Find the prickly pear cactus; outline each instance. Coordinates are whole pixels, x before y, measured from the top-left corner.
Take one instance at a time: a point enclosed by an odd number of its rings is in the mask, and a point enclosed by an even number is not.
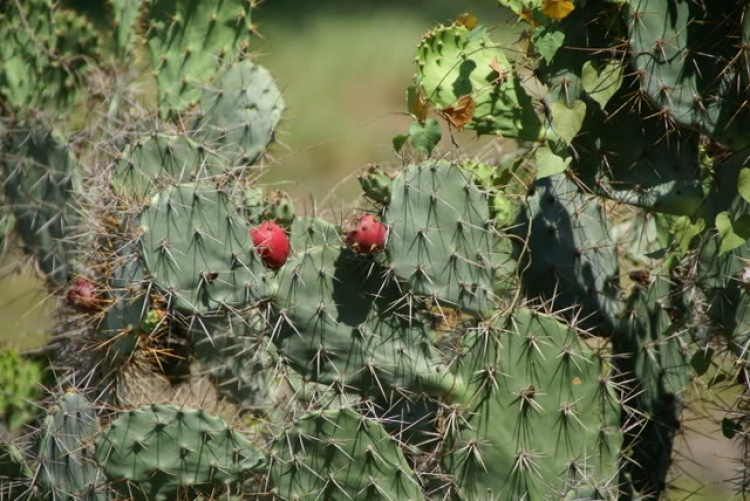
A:
[[[379,423],[346,409],[333,409],[325,411],[306,414],[277,437],[273,445],[271,477],[280,497],[284,499],[294,499],[312,496],[329,500],[349,499],[368,500],[402,499],[412,501],[419,501],[424,499],[420,486],[402,451]]]
[[[214,493],[219,489],[236,487],[248,473],[261,467],[264,460],[262,454],[240,434],[232,429],[219,417],[212,416],[201,410],[156,405],[124,412],[103,431],[96,444],[96,460],[111,481],[114,488],[123,495],[136,499],[147,499],[162,501],[176,498],[186,491]]]
[[[64,393],[50,408],[40,431],[40,436],[37,469],[37,478],[42,491],[51,499],[74,500],[83,499],[91,501],[105,501],[107,497],[104,491],[103,475],[93,463],[93,440],[100,429],[95,407],[84,397],[75,393]]]

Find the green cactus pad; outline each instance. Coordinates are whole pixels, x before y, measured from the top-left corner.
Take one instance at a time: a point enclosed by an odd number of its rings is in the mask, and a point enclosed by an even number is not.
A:
[[[263,470],[264,459],[261,452],[239,433],[228,426],[224,420],[200,410],[153,405],[122,412],[102,433],[96,443],[96,460],[109,478],[112,487],[129,499],[156,501],[167,501],[180,498],[184,493],[192,491],[214,493],[242,482],[250,473]]]
[[[722,251],[723,238],[715,225],[711,225],[708,231],[704,232],[697,241],[696,284],[705,296],[707,302],[706,311],[716,328],[737,348],[743,351],[748,339],[748,331],[740,327],[745,323],[747,286],[743,273],[750,261],[750,245],[747,241],[729,250]],[[709,224],[720,214],[724,213],[732,222],[750,216],[750,204],[737,192],[740,181],[740,174],[750,161],[750,151],[734,153],[715,167],[719,174],[708,198],[712,215],[708,219]]]
[[[202,91],[213,79],[224,63],[231,61],[247,49],[252,34],[251,13],[251,3],[246,0],[208,0],[187,2],[179,0],[152,0],[148,15],[150,26],[147,33],[148,45],[156,72],[159,106],[162,116],[169,116],[182,111],[192,104],[197,103]]]
[[[141,13],[141,9],[144,4],[141,0],[112,0],[111,3],[115,33],[116,49],[119,57],[124,59],[130,55],[138,39],[137,24]]]
[[[420,501],[425,499],[420,486],[406,459],[396,443],[377,421],[365,418],[350,410],[340,409],[306,414],[274,440],[271,470],[271,481],[278,496],[283,500],[312,499],[331,501],[364,501],[387,500]]]
[[[100,43],[91,24],[83,17],[74,12],[60,8],[57,3],[50,0],[29,0],[22,2],[7,2],[0,15],[0,94],[12,105],[22,109],[37,108],[44,111],[66,111],[77,101],[83,81],[83,75],[87,72],[90,62],[98,58]]]
[[[41,429],[38,458],[38,481],[42,489],[50,499],[65,501],[106,501],[108,498],[103,488],[105,478],[93,462],[92,448],[94,437],[100,430],[94,406],[81,395],[74,393],[66,393],[49,409]]]
[[[497,238],[490,221],[487,195],[475,186],[468,172],[445,161],[435,161],[407,167],[392,181],[392,199],[385,213],[384,222],[390,227],[386,251],[390,265],[398,276],[414,294],[431,298],[466,312],[479,313],[491,311],[496,303],[492,289],[494,274],[494,251]]]
[[[256,162],[265,151],[269,143],[273,141],[275,133],[283,114],[285,106],[280,92],[269,72],[264,68],[246,61],[230,65],[211,85],[206,87],[202,94],[200,106],[201,115],[194,126],[197,136],[207,143],[211,149],[230,164],[247,166]]]
[[[382,169],[376,165],[371,165],[358,178],[360,184],[365,195],[376,202],[387,204],[390,200],[391,195],[390,191],[391,179],[389,175]]]
[[[226,306],[235,308],[249,305],[264,296],[266,287],[265,269],[254,249],[247,225],[227,195],[210,186],[199,184],[187,184],[173,187],[152,197],[151,204],[141,213],[140,226],[143,232],[142,243],[142,256],[147,276],[168,296],[172,306],[186,314],[214,311]]]
[[[626,107],[607,119],[602,113],[591,114],[584,124],[581,134],[575,143],[575,148],[582,153],[571,165],[582,180],[598,194],[624,203],[667,214],[693,216],[706,208],[697,158],[698,154],[697,137],[664,136],[661,124],[650,120],[644,120]],[[626,96],[614,103],[619,107],[625,106]]]
[[[266,199],[263,214],[263,219],[275,221],[281,226],[288,228],[292,225],[295,218],[294,208],[294,204],[290,196],[284,192],[279,190],[270,193]]]
[[[521,266],[523,285],[528,296],[543,298],[551,302],[555,312],[575,307],[580,326],[608,336],[614,323],[614,317],[621,307],[619,299],[619,268],[617,252],[606,215],[597,199],[580,192],[579,187],[562,174],[536,181],[516,231],[523,239],[530,230],[530,241]]]
[[[265,193],[263,189],[255,186],[247,186],[237,197],[237,202],[248,223],[253,225],[257,225],[261,223],[264,210],[265,210]]]
[[[463,425],[455,435],[447,431],[444,462],[445,469],[454,473],[461,498],[477,500],[563,499],[568,492],[586,487],[596,489],[597,499],[616,497],[621,437],[620,428],[620,399],[607,379],[603,361],[579,339],[577,333],[552,317],[531,310],[521,309],[506,317],[498,317],[489,324],[468,333],[463,343],[464,356],[458,366],[468,389],[461,397],[464,413],[455,419]]]
[[[486,35],[486,28],[479,26],[472,30],[456,25],[448,27],[440,27],[426,34],[417,49],[415,84],[423,99],[440,109],[458,106],[461,97],[470,96],[476,107],[472,119],[465,127],[481,134],[493,134],[528,140],[538,140],[542,130],[540,121],[535,112],[530,98],[501,48]]]
[[[262,409],[274,384],[271,380],[269,367],[272,361],[266,350],[267,341],[262,337],[265,329],[265,319],[256,310],[246,318],[234,316],[230,318],[203,319],[199,325],[195,324],[191,330],[192,355],[205,366],[207,375],[214,383],[221,394],[242,407],[254,410]]]
[[[120,194],[140,199],[148,197],[153,193],[168,186],[197,179],[203,179],[216,175],[227,173],[219,158],[187,137],[178,135],[156,134],[129,144],[123,155],[116,162],[112,183],[115,190]]]
[[[30,469],[20,449],[13,444],[4,440],[0,442],[0,479],[4,483],[3,494],[12,496],[15,495],[21,498],[21,491],[25,490],[27,486],[22,484],[28,482],[28,479],[33,477],[33,473]],[[13,496],[8,499],[18,499]]]
[[[423,321],[401,318],[400,298],[394,284],[384,282],[383,271],[370,261],[362,261],[349,249],[324,245],[301,253],[288,261],[280,273],[278,291],[274,301],[279,310],[270,334],[280,353],[294,369],[312,381],[329,385],[336,384],[362,392],[386,397],[387,388],[397,387],[407,391],[441,395],[449,394],[453,381],[431,343],[432,334]]]
[[[6,152],[0,159],[6,196],[15,217],[16,229],[22,240],[26,252],[35,256],[40,267],[51,283],[59,284],[68,280],[68,267],[73,252],[70,240],[77,220],[77,215],[72,205],[77,183],[76,162],[57,132],[42,129],[20,127],[18,132],[11,134],[5,147]]]
[[[336,246],[342,243],[340,231],[338,227],[321,218],[309,216],[297,216],[292,224],[290,228],[290,239],[292,247],[292,251],[296,253],[306,251],[313,247],[332,245]]]
[[[115,269],[109,282],[108,298],[109,302],[99,329],[104,335],[106,339],[106,349],[112,354],[115,359],[121,359],[127,356],[135,350],[137,343],[137,337],[142,320],[148,311],[147,292],[141,287],[144,280],[143,266],[137,255],[129,255],[124,257]]]
[[[698,131],[735,149],[745,148],[750,142],[750,112],[747,107],[745,86],[737,82],[741,77],[732,62],[737,56],[737,39],[741,35],[742,4],[731,0],[713,1],[710,6],[683,0],[639,0],[626,3],[629,32],[630,59],[640,80],[641,88],[657,113],[667,113],[668,119],[678,126]]]
[[[672,460],[672,451],[675,436],[680,428],[680,416],[683,406],[683,393],[690,380],[690,360],[687,347],[693,343],[683,322],[673,321],[672,317],[675,313],[670,296],[670,269],[662,268],[650,274],[649,283],[635,285],[624,310],[613,340],[614,361],[623,375],[624,385],[631,388],[634,399],[629,403],[643,420],[639,425],[631,429],[628,438],[628,448],[632,448],[632,460],[625,466],[637,491],[655,494],[663,491]]]

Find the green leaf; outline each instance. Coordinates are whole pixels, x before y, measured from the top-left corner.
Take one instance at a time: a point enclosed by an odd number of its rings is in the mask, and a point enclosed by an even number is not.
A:
[[[681,254],[685,254],[689,250],[692,240],[704,230],[707,225],[703,219],[699,219],[693,224],[688,216],[682,216],[676,219],[672,232],[673,232],[675,241]]]
[[[738,191],[742,198],[748,202],[750,202],[750,168],[744,168],[740,171],[737,183]]]
[[[409,135],[412,140],[412,145],[416,151],[424,151],[431,154],[437,144],[438,144],[442,137],[440,125],[435,119],[430,119],[426,121],[424,127],[417,121],[412,122],[409,129]]]
[[[743,215],[734,222],[730,219],[730,215],[726,212],[722,212],[717,215],[715,222],[716,227],[721,237],[721,242],[719,255],[723,255],[743,245],[750,237],[750,214]]]
[[[573,107],[568,107],[565,103],[558,101],[551,104],[551,111],[555,129],[560,137],[568,144],[570,144],[582,127],[586,112],[586,104],[582,101],[578,100],[573,103]]]
[[[711,365],[712,358],[714,353],[713,349],[710,348],[705,352],[702,350],[697,351],[693,356],[690,363],[692,368],[699,376],[704,374],[707,372]]]
[[[724,418],[722,421],[722,433],[726,439],[733,439],[738,432],[742,431],[742,427],[740,423],[729,418]]]
[[[392,139],[394,149],[397,153],[401,151],[406,142],[408,141],[409,137],[408,135],[397,135]]]
[[[593,100],[595,100],[603,110],[608,102],[621,87],[623,80],[623,65],[617,61],[610,61],[600,71],[592,61],[587,61],[583,66],[581,78],[581,82],[584,89]]]
[[[558,25],[553,25],[546,27],[540,27],[534,30],[532,34],[532,40],[536,49],[546,62],[550,63],[558,50],[563,44],[566,35]]]
[[[563,172],[568,166],[572,159],[570,156],[564,158],[555,154],[551,149],[545,146],[538,149],[535,156],[537,169],[537,179],[548,177]]]

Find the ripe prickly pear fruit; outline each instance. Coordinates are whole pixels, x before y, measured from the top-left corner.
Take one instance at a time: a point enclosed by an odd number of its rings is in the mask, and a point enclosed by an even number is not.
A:
[[[390,191],[391,179],[386,172],[376,165],[371,165],[358,179],[366,196],[378,202],[384,203],[388,203],[391,195]]]
[[[76,310],[82,313],[92,313],[97,311],[100,307],[100,300],[96,285],[89,280],[83,277],[76,277],[66,295],[66,299],[69,305]]]
[[[266,221],[260,225],[251,229],[250,233],[255,247],[260,255],[265,266],[276,270],[285,264],[290,252],[290,242],[288,236],[280,226],[272,221]]]
[[[385,225],[377,220],[375,217],[369,214],[363,214],[357,222],[355,229],[348,233],[347,238],[347,244],[358,253],[369,254],[379,252],[384,249],[386,241],[387,229]]]

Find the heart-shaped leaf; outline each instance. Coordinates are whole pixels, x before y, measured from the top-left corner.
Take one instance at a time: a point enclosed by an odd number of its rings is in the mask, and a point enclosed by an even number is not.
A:
[[[719,255],[723,255],[743,245],[750,237],[750,214],[743,215],[733,222],[727,212],[722,212],[717,215],[715,222],[716,227],[720,234],[721,240]]]
[[[411,137],[413,149],[420,151],[424,151],[431,154],[437,144],[438,144],[442,137],[440,125],[435,119],[430,119],[426,121],[424,126],[417,121],[413,121],[409,129],[409,136]]]
[[[555,128],[560,138],[564,140],[567,144],[571,144],[573,140],[580,130],[583,124],[586,113],[586,104],[582,101],[578,100],[574,102],[572,107],[568,107],[564,102],[558,101],[552,103],[551,110]]]
[[[536,153],[535,158],[537,169],[537,179],[548,177],[562,172],[566,169],[572,160],[570,156],[564,158],[555,154],[551,149],[545,146],[538,149]]]
[[[598,103],[603,110],[607,103],[621,87],[623,80],[623,68],[621,63],[617,61],[608,61],[600,71],[593,62],[587,61],[583,66],[582,70],[581,81],[583,87],[590,97]]]

